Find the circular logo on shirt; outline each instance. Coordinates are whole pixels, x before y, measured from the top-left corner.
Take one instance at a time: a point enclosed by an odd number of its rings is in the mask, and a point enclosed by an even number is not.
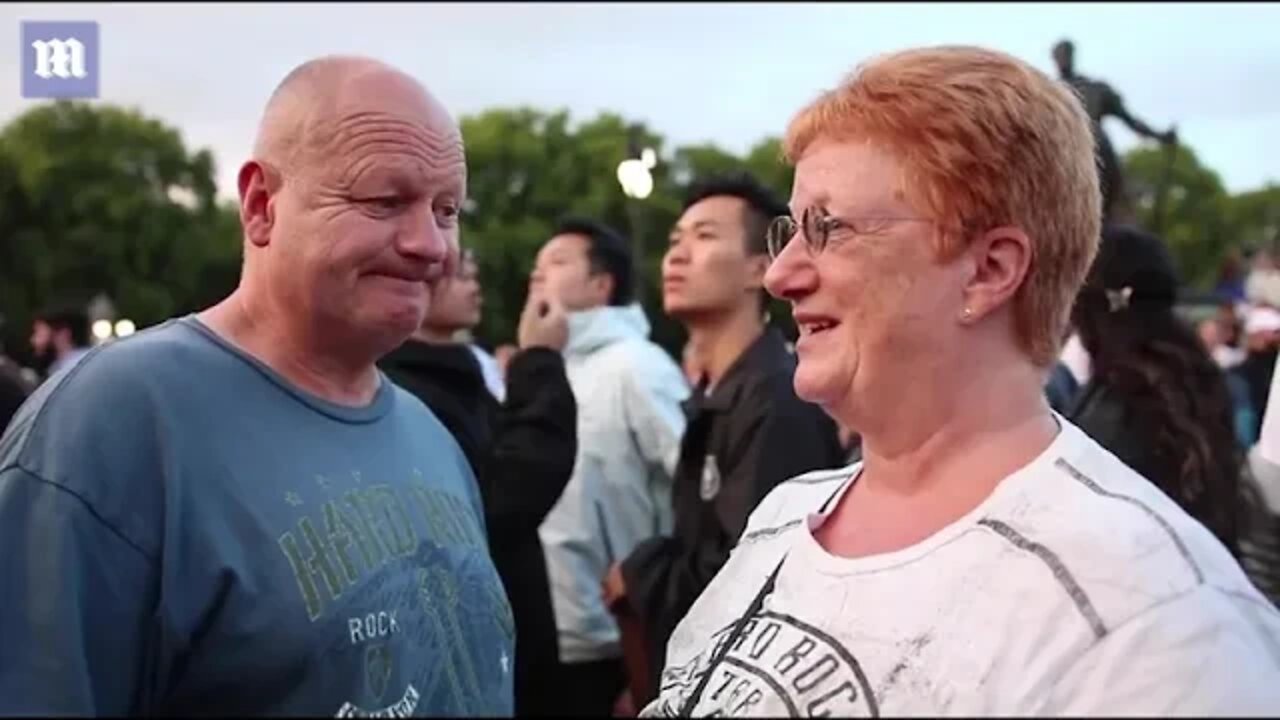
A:
[[[746,622],[743,631],[716,666],[692,712],[696,716],[799,716],[875,717],[879,715],[878,705],[860,666],[849,651],[824,632],[790,616],[766,611]],[[733,630],[731,625],[713,635],[711,647],[685,666],[669,668],[663,675],[663,693],[677,690],[674,695],[683,701],[695,689]]]

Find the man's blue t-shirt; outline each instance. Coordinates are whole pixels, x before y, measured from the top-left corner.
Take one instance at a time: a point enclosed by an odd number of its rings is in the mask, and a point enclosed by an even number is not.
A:
[[[488,553],[478,488],[458,445],[425,406],[384,378],[374,402],[363,408],[339,407],[300,390],[189,316],[96,350],[75,368],[41,386],[19,413],[0,444],[0,714],[275,714],[328,716],[511,715],[514,637],[509,605]]]

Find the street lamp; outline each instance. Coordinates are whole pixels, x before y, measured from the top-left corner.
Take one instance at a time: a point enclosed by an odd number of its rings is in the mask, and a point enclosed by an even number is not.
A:
[[[628,197],[642,201],[651,195],[653,188],[653,180],[650,170],[656,166],[656,153],[650,148],[646,148],[639,159],[633,158],[622,161],[619,165],[617,171],[617,176],[624,192]]]
[[[633,284],[637,302],[642,300],[644,278],[643,269],[645,258],[644,253],[642,219],[639,203],[651,195],[654,185],[651,171],[657,164],[656,152],[651,148],[645,148],[637,154],[638,130],[633,128],[628,144],[630,157],[622,161],[617,168],[617,177],[624,193],[630,200],[627,204],[632,239],[633,271]]]

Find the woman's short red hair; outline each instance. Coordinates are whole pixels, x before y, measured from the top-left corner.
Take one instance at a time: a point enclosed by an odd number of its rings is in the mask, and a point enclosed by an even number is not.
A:
[[[873,141],[890,151],[906,166],[906,195],[943,228],[964,228],[968,233],[940,232],[938,250],[944,257],[957,251],[964,237],[1000,226],[1019,226],[1032,240],[1032,259],[1028,274],[1014,300],[1015,333],[1032,360],[1039,366],[1050,366],[1056,359],[1073,301],[1097,250],[1101,221],[1101,196],[1090,123],[1079,100],[1067,87],[1013,56],[982,48],[951,46],[909,50],[882,56],[860,66],[835,89],[825,92],[796,115],[787,130],[783,148],[790,162],[797,162],[812,143],[820,138]]]

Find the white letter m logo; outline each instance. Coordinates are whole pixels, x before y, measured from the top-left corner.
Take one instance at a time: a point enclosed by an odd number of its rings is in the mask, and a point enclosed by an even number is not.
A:
[[[54,77],[65,79],[77,78],[81,79],[87,76],[85,61],[85,46],[78,40],[72,38],[64,40],[39,40],[32,43],[36,53],[36,63],[35,74],[42,78],[48,79]]]

